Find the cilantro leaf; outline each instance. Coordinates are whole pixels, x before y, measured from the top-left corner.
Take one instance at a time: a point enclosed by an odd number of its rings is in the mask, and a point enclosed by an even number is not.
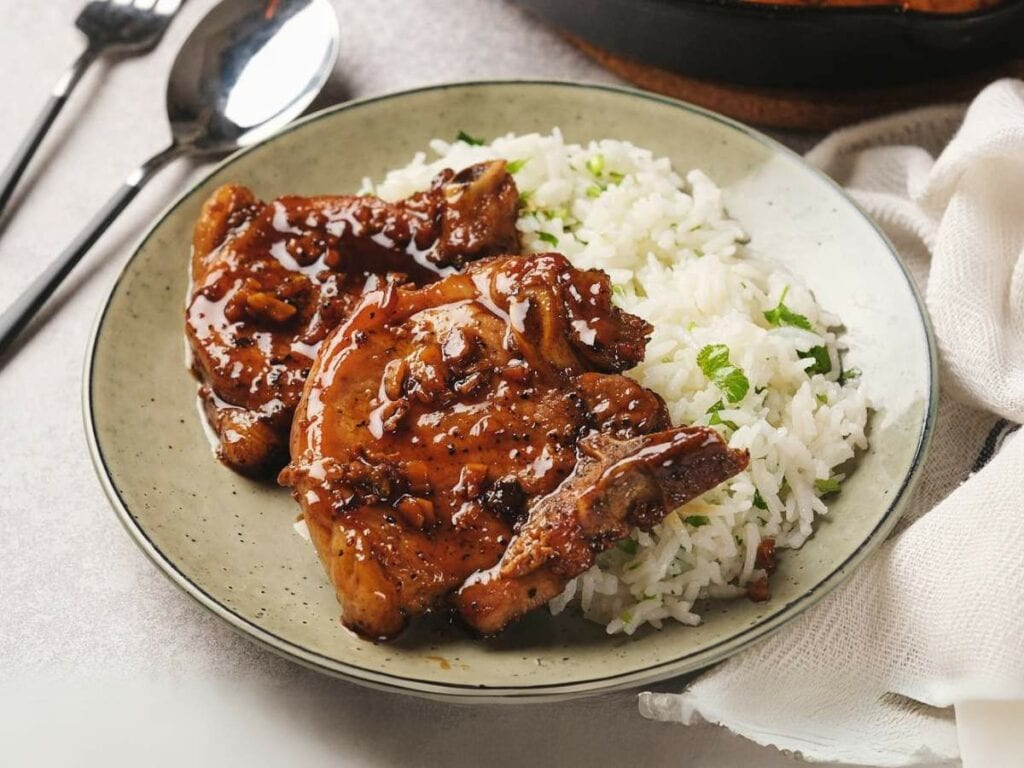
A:
[[[743,371],[738,368],[730,367],[728,372],[716,379],[716,383],[725,394],[730,403],[736,403],[742,400],[749,390],[749,382]]]
[[[719,412],[725,407],[722,400],[719,400],[708,409],[705,413],[710,414],[709,425],[722,425],[734,430],[738,429],[738,426],[730,420],[721,419]]]
[[[483,145],[485,141],[474,137],[461,130],[457,134],[456,140],[470,145],[477,146]]]
[[[759,491],[755,490],[754,498],[752,503],[754,507],[759,508],[757,509],[767,510],[767,505]]]
[[[716,344],[703,347],[698,354],[697,358],[697,362],[703,373],[710,378],[720,369],[730,365],[729,358],[729,351],[727,346],[723,344]]]
[[[827,348],[823,346],[815,346],[804,352],[798,352],[799,357],[803,359],[811,359],[815,362],[805,370],[809,374],[826,374],[832,371],[832,366],[830,357]]]
[[[586,168],[595,176],[600,176],[604,168],[605,162],[605,158],[601,153],[593,156],[586,161]]]
[[[857,368],[850,368],[848,369],[843,369],[840,376],[840,383],[844,384],[848,381],[861,377],[861,371]]]
[[[522,169],[529,161],[530,158],[520,159],[521,160],[510,161],[506,163],[506,171],[512,175]]]
[[[571,218],[571,214],[569,210],[563,207],[563,208],[544,210],[541,212],[544,217],[549,220],[557,218],[567,221]]]
[[[684,522],[689,525],[696,528],[709,524],[710,520],[708,516],[702,515],[691,515],[684,518]]]
[[[585,192],[588,198],[594,199],[600,196],[603,190],[601,187],[595,184],[588,187]]]
[[[790,286],[786,286],[781,295],[778,305],[774,308],[763,313],[765,318],[770,325],[778,327],[784,325],[792,326],[808,330],[812,330],[811,324],[806,316],[796,313],[791,310],[785,305],[784,301]]]
[[[635,539],[629,538],[620,540],[617,544],[617,548],[629,555],[635,555],[638,550],[638,543]]]
[[[554,235],[550,233],[541,231],[537,233],[539,238],[543,241],[552,245],[557,246],[559,242],[558,238]]]
[[[706,345],[697,355],[697,362],[705,376],[718,386],[725,395],[728,402],[733,403],[741,401],[749,390],[749,381],[741,369],[731,364],[729,357],[729,348],[723,344]]]
[[[824,495],[840,492],[840,482],[832,477],[828,479],[821,479],[815,480],[815,488]]]

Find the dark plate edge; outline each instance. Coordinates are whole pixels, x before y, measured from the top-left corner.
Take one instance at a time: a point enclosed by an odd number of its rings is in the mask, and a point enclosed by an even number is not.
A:
[[[781,16],[798,18],[809,17],[823,18],[836,16],[901,19],[913,24],[934,24],[941,23],[954,24],[960,21],[969,21],[993,15],[1021,2],[1023,0],[1004,0],[992,6],[962,13],[908,10],[896,5],[884,3],[880,0],[878,5],[848,6],[801,5],[750,0],[648,0],[654,3],[677,6],[685,3],[728,10],[743,14]]]

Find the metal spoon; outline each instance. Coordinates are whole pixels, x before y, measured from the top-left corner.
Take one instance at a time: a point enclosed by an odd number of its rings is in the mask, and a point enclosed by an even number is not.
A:
[[[72,91],[90,65],[103,53],[109,51],[123,55],[142,54],[151,50],[158,44],[171,20],[179,10],[182,0],[89,0],[76,19],[76,25],[87,37],[87,46],[55,87],[48,102],[7,165],[0,174],[0,214],[13,194],[15,188],[37,149],[68,99]]]
[[[57,287],[150,178],[169,161],[183,155],[221,155],[257,141],[286,125],[307,107],[325,83],[337,58],[339,32],[336,17],[328,0],[223,0],[198,24],[183,45],[173,65],[167,88],[167,109],[172,135],[172,143],[130,173],[121,187],[65,251],[61,254],[0,317],[0,355],[4,352]]]

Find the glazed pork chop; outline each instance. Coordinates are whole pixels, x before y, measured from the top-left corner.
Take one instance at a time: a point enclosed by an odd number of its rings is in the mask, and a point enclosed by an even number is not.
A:
[[[467,624],[484,635],[497,633],[529,611],[544,604],[561,593],[569,581],[593,566],[596,555],[623,539],[636,527],[647,531],[673,509],[693,499],[746,468],[749,458],[746,452],[729,449],[717,432],[707,427],[683,427],[624,440],[597,433],[579,440],[579,459],[570,477],[554,492],[538,500],[530,510],[529,517],[494,568],[474,574],[458,592],[453,601]]]
[[[465,271],[418,289],[387,283],[369,294],[323,345],[297,410],[291,438],[292,462],[279,477],[300,503],[315,546],[337,590],[346,626],[369,638],[390,638],[402,630],[410,617],[439,606],[470,577],[497,564],[511,541],[530,551],[529,536],[550,500],[590,487],[604,487],[593,471],[582,475],[591,454],[605,450],[643,485],[680,482],[668,468],[640,469],[643,451],[674,436],[663,400],[621,373],[641,361],[651,328],[645,321],[614,308],[606,274],[574,269],[561,254],[498,257],[470,264]],[[617,478],[594,502],[592,516],[604,516],[578,536],[563,536],[567,546],[598,549],[625,535],[632,520],[655,522],[666,512],[651,488],[631,495]],[[714,485],[730,476],[739,462],[713,459],[727,451],[714,433],[703,429],[699,441],[709,461],[700,463],[700,485]],[[518,594],[500,624],[526,610]],[[558,547],[563,544],[540,536],[537,546]],[[549,569],[557,580],[571,569]],[[675,465],[678,451],[674,448],[665,455]],[[655,432],[652,444],[635,442]],[[671,500],[678,494],[670,487],[663,493]]]
[[[194,230],[191,297],[186,314],[186,331],[193,355],[193,368],[201,383],[200,395],[209,421],[219,438],[221,459],[235,470],[250,476],[274,475],[288,460],[288,432],[305,380],[323,338],[346,318],[365,292],[390,284],[426,285],[478,258],[518,250],[516,223],[518,191],[502,160],[469,167],[457,174],[448,169],[437,176],[429,190],[394,204],[368,196],[283,197],[268,203],[259,202],[248,188],[235,185],[220,187],[205,204]]]

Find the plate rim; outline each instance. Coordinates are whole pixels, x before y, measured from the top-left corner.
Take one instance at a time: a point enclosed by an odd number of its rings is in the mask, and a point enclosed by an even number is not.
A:
[[[128,534],[156,568],[193,599],[251,641],[304,666],[372,688],[447,700],[506,702],[511,701],[551,701],[625,689],[704,669],[772,634],[837,587],[855,567],[879,547],[898,522],[908,498],[919,478],[934,430],[938,399],[937,353],[931,321],[918,288],[891,241],[878,225],[835,181],[786,146],[748,125],[687,102],[633,88],[555,79],[507,79],[458,81],[406,89],[336,104],[310,114],[221,160],[174,198],[149,225],[118,272],[95,318],[84,360],[82,396],[84,430],[92,464],[109,503]],[[655,102],[717,122],[791,159],[831,187],[880,237],[911,291],[925,335],[928,361],[928,403],[909,469],[880,520],[857,548],[814,587],[795,598],[766,619],[702,650],[630,672],[569,682],[529,685],[499,685],[444,683],[389,673],[351,664],[316,652],[266,630],[215,599],[185,575],[147,536],[116,488],[100,443],[93,408],[93,380],[96,374],[95,358],[110,306],[129,269],[156,231],[200,185],[250,152],[308,124],[377,102],[404,98],[419,93],[461,89],[548,86],[603,92]]]

